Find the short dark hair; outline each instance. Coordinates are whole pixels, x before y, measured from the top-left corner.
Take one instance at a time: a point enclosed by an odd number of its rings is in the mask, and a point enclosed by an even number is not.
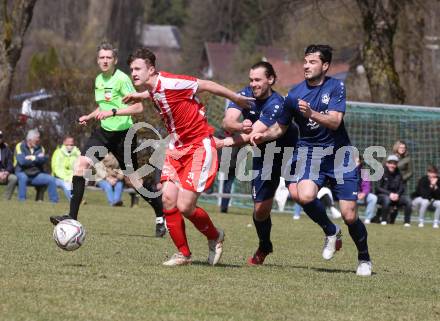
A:
[[[67,134],[63,137],[63,141],[65,141],[67,139],[74,139],[74,138],[71,134]]]
[[[112,51],[113,56],[116,60],[118,57],[118,49],[114,47],[111,43],[105,40],[98,45],[97,50],[97,55],[99,55],[99,51],[102,50],[108,50]]]
[[[436,166],[432,165],[429,165],[427,168],[427,172],[432,173],[438,174],[438,170]]]
[[[273,67],[269,62],[264,61],[260,61],[252,65],[250,69],[253,70],[259,68],[264,68],[266,77],[268,78],[272,76],[274,79],[273,85],[274,84],[276,83],[277,77],[276,73]]]
[[[128,65],[130,65],[134,60],[138,59],[142,59],[149,65],[155,67],[156,60],[156,56],[155,55],[152,51],[145,47],[140,47],[142,48],[138,48],[131,54],[130,54],[127,60]]]
[[[326,62],[330,64],[332,60],[332,53],[333,49],[330,45],[310,44],[305,50],[305,56],[309,54],[315,53],[319,53],[319,56],[322,62],[326,64]]]

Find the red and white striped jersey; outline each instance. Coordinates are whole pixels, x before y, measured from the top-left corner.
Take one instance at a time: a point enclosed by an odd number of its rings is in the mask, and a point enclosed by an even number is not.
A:
[[[184,75],[177,75],[165,72],[159,72],[156,85],[152,91],[150,91],[150,96],[162,118],[168,131],[172,138],[169,148],[172,149],[176,148],[178,149],[185,148],[191,145],[196,145],[200,144],[202,140],[210,135],[211,131],[205,115],[205,108],[199,101],[195,95],[198,88],[197,78]]]

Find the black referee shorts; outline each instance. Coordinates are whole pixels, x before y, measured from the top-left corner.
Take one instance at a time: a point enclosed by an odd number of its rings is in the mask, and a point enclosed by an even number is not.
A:
[[[81,150],[81,155],[86,156],[94,156],[96,159],[101,160],[106,156],[101,154],[101,155],[96,151],[91,154],[87,153],[88,149],[94,147],[104,147],[115,156],[122,170],[125,170],[128,164],[125,163],[124,158],[124,143],[126,135],[129,130],[119,131],[107,131],[100,127],[99,126],[92,134],[84,146]],[[127,153],[130,153],[131,161],[133,165],[133,169],[136,170],[138,169],[138,163],[136,154],[133,152],[137,146],[137,135],[135,134],[132,141],[127,145]]]

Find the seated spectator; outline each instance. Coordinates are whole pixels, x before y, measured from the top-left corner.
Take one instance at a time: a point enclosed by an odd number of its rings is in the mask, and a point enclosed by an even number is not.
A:
[[[123,204],[121,199],[124,185],[124,176],[115,157],[109,152],[102,161],[95,164],[96,174],[96,185],[104,190],[106,194],[108,202],[112,206],[122,206]]]
[[[427,175],[422,177],[418,182],[416,190],[413,194],[414,198],[412,202],[413,207],[419,212],[419,227],[424,227],[424,220],[425,214],[428,208],[431,204],[435,209],[434,215],[433,228],[439,228],[440,208],[440,183],[438,179],[438,170],[435,166],[431,165],[427,169]]]
[[[17,144],[15,150],[14,155],[16,164],[15,171],[18,181],[18,199],[22,201],[26,200],[27,186],[28,184],[34,186],[47,186],[49,199],[52,203],[58,203],[58,197],[55,178],[44,171],[43,166],[48,161],[48,157],[45,153],[44,149],[40,144],[40,135],[37,129],[33,129],[28,132],[25,140]]]
[[[367,175],[362,174],[362,170],[364,166],[364,163],[362,157],[358,157],[356,161],[360,172],[360,183],[357,197],[358,195],[357,205],[366,205],[364,224],[371,224],[371,219],[375,216],[376,212],[376,206],[378,198],[375,194],[371,192],[371,183]]]
[[[7,144],[3,141],[3,133],[4,132],[0,131],[0,185],[7,185],[5,191],[3,195],[4,199],[10,200],[13,194],[15,187],[17,184],[17,178],[14,174],[13,155]]]
[[[52,174],[55,178],[57,187],[63,188],[62,189],[69,202],[71,198],[72,183],[72,179],[74,171],[74,164],[76,160],[80,155],[80,150],[75,146],[74,142],[74,138],[70,136],[66,136],[63,141],[63,144],[56,149],[52,156],[51,164],[52,170]]]
[[[378,183],[377,190],[378,202],[382,207],[382,219],[381,224],[385,225],[390,223],[394,224],[397,215],[397,211],[393,211],[393,208],[404,207],[404,227],[410,227],[411,209],[411,199],[407,196],[404,195],[405,189],[403,179],[397,166],[399,159],[396,155],[391,155],[387,157],[384,170],[384,175]]]

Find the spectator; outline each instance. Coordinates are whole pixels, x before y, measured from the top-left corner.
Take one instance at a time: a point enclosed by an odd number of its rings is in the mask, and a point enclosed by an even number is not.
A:
[[[3,141],[3,133],[4,132],[0,131],[0,185],[7,185],[5,191],[3,195],[5,200],[10,200],[14,191],[15,187],[17,184],[17,178],[14,174],[13,155],[7,144]]]
[[[18,179],[18,199],[22,201],[26,200],[27,185],[38,186],[47,186],[48,189],[49,199],[52,203],[58,203],[58,196],[56,186],[55,178],[44,171],[43,166],[48,161],[48,157],[45,153],[44,147],[40,146],[40,134],[36,128],[28,131],[26,139],[16,145],[14,157],[16,163],[15,172]]]
[[[52,173],[56,180],[56,186],[62,188],[67,199],[69,202],[71,198],[72,184],[72,179],[74,171],[74,164],[76,160],[80,155],[80,150],[75,146],[74,142],[74,138],[70,136],[66,136],[63,141],[63,144],[56,149],[52,156],[51,166],[52,168]]]
[[[405,188],[402,176],[397,166],[399,159],[396,155],[391,155],[387,157],[384,170],[384,174],[378,184],[377,190],[378,202],[382,207],[382,220],[381,224],[385,225],[389,223],[393,224],[397,215],[397,211],[392,211],[395,206],[395,208],[404,207],[404,227],[410,227],[411,210],[411,201],[409,197],[404,195]]]
[[[394,144],[393,148],[393,152],[398,158],[398,162],[397,166],[402,176],[403,182],[406,188],[406,184],[413,174],[412,169],[412,161],[410,156],[409,155],[407,145],[403,140],[399,140]]]
[[[426,211],[431,203],[435,209],[433,225],[433,228],[439,228],[440,206],[440,183],[438,179],[438,170],[435,166],[431,165],[427,167],[427,175],[422,177],[418,182],[416,190],[413,195],[414,198],[412,202],[413,207],[419,212],[419,227],[424,227],[424,219]]]
[[[122,206],[123,204],[121,199],[124,185],[124,176],[115,157],[109,152],[102,161],[95,164],[96,174],[96,186],[100,187],[105,191],[108,201],[111,206]]]
[[[364,164],[362,157],[358,157],[356,161],[360,172],[360,183],[359,187],[357,205],[366,205],[364,224],[371,224],[371,219],[375,216],[376,212],[376,206],[378,198],[375,194],[371,192],[372,188],[371,187],[371,183],[368,176],[363,174],[362,171]]]

